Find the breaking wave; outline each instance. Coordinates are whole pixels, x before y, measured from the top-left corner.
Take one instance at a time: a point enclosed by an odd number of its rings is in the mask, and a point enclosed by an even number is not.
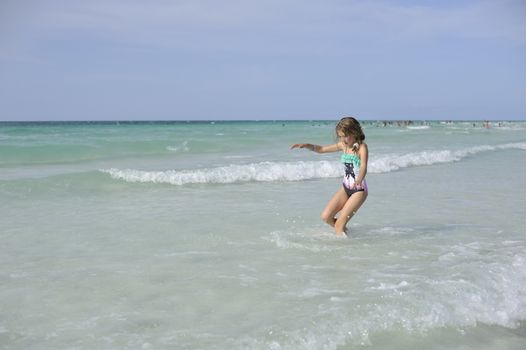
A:
[[[186,170],[146,171],[142,170],[109,168],[99,170],[104,173],[108,173],[113,179],[129,182],[150,183],[165,183],[174,185],[201,184],[213,183],[218,184],[225,184],[243,182],[299,181],[312,179],[341,177],[341,165],[336,161],[298,161],[296,162],[263,162],[247,164],[233,164],[220,167]],[[467,157],[481,153],[499,150],[512,149],[526,150],[526,142],[520,142],[492,146],[486,145],[473,147],[460,150],[446,150],[426,151],[403,154],[390,154],[377,157],[370,160],[368,168],[369,173],[386,173],[406,168],[436,164],[457,162]]]

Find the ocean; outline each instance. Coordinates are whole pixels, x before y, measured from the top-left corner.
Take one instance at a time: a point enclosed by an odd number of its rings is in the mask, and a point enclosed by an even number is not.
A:
[[[334,121],[220,121],[212,122],[156,122],[0,123],[0,349],[461,349],[526,349],[526,121],[492,123],[488,129],[479,122],[442,122],[386,123],[364,120],[363,126],[369,148],[368,199],[348,225],[350,238],[337,237],[319,217],[322,210],[341,184],[342,171],[338,153],[320,155],[306,150],[289,150],[293,143],[329,144],[335,142]]]

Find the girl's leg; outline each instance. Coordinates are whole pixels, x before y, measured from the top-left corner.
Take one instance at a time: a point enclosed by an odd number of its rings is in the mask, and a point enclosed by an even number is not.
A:
[[[321,215],[322,220],[334,228],[336,221],[335,215],[343,208],[347,201],[348,197],[343,187],[339,187],[341,188],[336,192],[323,211]]]
[[[337,235],[346,234],[346,224],[353,216],[358,210],[365,201],[368,195],[365,191],[363,192],[357,192],[351,195],[346,202],[341,210],[340,214],[337,220],[335,221],[334,225]]]

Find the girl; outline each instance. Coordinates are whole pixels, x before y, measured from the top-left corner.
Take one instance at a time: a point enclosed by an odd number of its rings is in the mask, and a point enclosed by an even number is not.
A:
[[[345,173],[343,180],[343,185],[335,194],[329,202],[320,217],[328,224],[334,227],[337,235],[347,235],[346,224],[356,213],[366,199],[368,194],[368,190],[365,178],[367,172],[368,152],[367,144],[363,142],[365,140],[365,136],[359,122],[354,117],[345,117],[340,120],[336,126],[336,132],[339,142],[332,145],[325,146],[315,145],[307,143],[291,145],[291,149],[298,148],[306,148],[317,153],[327,153],[331,152],[342,151],[341,161],[344,165]],[[339,213],[338,217],[334,216]]]

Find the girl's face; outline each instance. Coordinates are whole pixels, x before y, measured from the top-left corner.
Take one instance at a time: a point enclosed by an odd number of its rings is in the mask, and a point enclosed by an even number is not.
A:
[[[337,133],[339,140],[345,144],[347,146],[352,147],[352,145],[356,142],[353,136],[351,135],[345,135],[342,131],[338,131]]]

